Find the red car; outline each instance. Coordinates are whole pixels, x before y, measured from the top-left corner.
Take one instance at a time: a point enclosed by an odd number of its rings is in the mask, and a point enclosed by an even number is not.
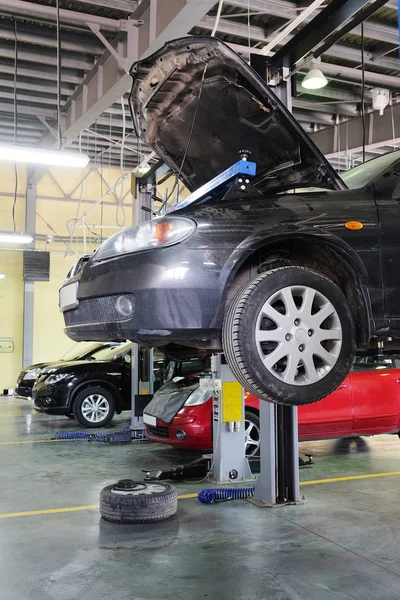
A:
[[[317,403],[299,407],[298,412],[300,441],[389,433],[399,433],[400,427],[400,355],[369,356],[363,355],[355,358],[352,370],[339,388],[334,393]],[[144,417],[148,437],[153,441],[170,445],[176,448],[207,451],[212,447],[212,399],[198,388],[198,379],[192,376],[181,381],[181,394],[186,394],[187,398],[168,424],[145,412]],[[245,408],[246,448],[248,457],[256,455],[259,449],[259,399],[246,391],[245,398]],[[173,415],[175,406],[179,405],[178,392],[168,401]]]

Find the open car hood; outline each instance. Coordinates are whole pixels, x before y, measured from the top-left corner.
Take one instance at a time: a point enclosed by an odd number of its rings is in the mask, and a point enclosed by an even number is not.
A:
[[[249,159],[257,164],[257,175],[253,183],[262,192],[290,189],[299,185],[323,187],[330,189],[344,189],[346,186],[318,149],[285,107],[255,71],[224,43],[213,37],[186,37],[168,43],[154,54],[134,64],[131,69],[133,84],[130,99],[131,112],[137,135],[152,148],[165,163],[175,171],[189,190],[194,191],[239,160],[239,150],[249,150],[251,154]]]

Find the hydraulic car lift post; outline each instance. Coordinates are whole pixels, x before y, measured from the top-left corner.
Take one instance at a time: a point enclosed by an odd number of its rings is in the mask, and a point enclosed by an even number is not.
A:
[[[212,416],[213,434],[213,455],[211,476],[217,483],[226,483],[232,481],[254,480],[245,453],[244,406],[244,395],[242,386],[237,382],[223,356],[224,355],[213,355],[211,364],[214,386],[214,395]]]
[[[145,432],[145,427],[142,416],[143,408],[150,400],[154,390],[153,379],[153,349],[146,348],[134,343],[131,354],[131,430],[133,435],[133,439],[143,439],[146,437]],[[147,179],[143,180],[132,177],[133,214],[132,215],[134,224],[139,224],[151,219],[152,215],[151,183]]]
[[[270,403],[260,400],[260,472],[252,501],[261,506],[279,506],[300,502],[298,447],[298,431],[297,408]],[[236,424],[237,431],[232,431],[232,427],[224,422],[223,408],[226,401],[230,402],[229,398],[224,397],[224,384],[235,381],[229,367],[221,363],[221,358],[217,356],[214,360],[214,374],[218,412],[213,414],[214,451],[212,474],[219,481],[233,480],[232,475],[237,471],[237,478],[248,478],[250,474],[248,462],[245,458],[244,401],[242,401],[242,421]],[[267,60],[259,55],[251,55],[251,65],[261,77],[267,78]],[[290,80],[284,81],[276,90],[277,94],[290,110],[291,102]]]

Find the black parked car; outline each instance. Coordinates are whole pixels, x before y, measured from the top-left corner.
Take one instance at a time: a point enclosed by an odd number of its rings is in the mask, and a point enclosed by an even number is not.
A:
[[[49,366],[43,370],[36,383],[33,390],[34,408],[39,411],[55,415],[65,415],[71,418],[75,417],[78,422],[86,428],[101,427],[106,426],[116,413],[131,409],[131,352],[132,344],[128,342],[113,348],[106,348],[101,352],[97,353],[95,360],[77,361]],[[165,365],[164,357],[160,355],[154,359],[153,377],[155,391],[168,379],[173,377],[176,373],[175,365]],[[180,368],[183,374],[197,373],[202,369],[200,361],[196,359],[183,364]]]
[[[18,376],[15,388],[15,396],[23,398],[31,398],[34,385],[44,368],[54,364],[82,360],[95,360],[97,353],[102,352],[104,348],[112,348],[118,345],[118,343],[113,343],[98,343],[90,345],[89,347],[85,344],[78,344],[70,351],[60,359],[56,361],[37,363],[21,370]]]
[[[356,348],[391,336],[399,339],[400,323],[400,152],[389,153],[339,176],[262,79],[224,43],[212,37],[192,37],[173,41],[132,67],[133,86],[130,100],[136,133],[175,171],[190,190],[201,189],[168,211],[167,215],[118,233],[104,242],[86,264],[59,291],[68,336],[76,340],[117,340],[125,338],[160,348],[168,354],[223,351],[236,377],[256,397],[297,406],[316,401],[333,392],[348,374]],[[236,162],[240,151],[244,149],[242,173],[226,187],[200,188]]]

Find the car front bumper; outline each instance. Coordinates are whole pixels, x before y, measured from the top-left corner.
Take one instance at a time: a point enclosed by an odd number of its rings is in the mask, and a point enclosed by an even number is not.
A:
[[[66,281],[62,289],[77,282],[77,306],[64,311],[65,332],[72,339],[78,341],[121,341],[127,339],[152,346],[163,345],[172,342],[201,347],[220,349],[220,342],[225,290],[229,269],[223,268],[231,249],[221,250],[217,253],[179,245],[125,256],[99,263],[89,261],[77,277]],[[117,304],[122,296],[130,303],[132,310],[129,316],[119,313]]]
[[[71,413],[71,410],[69,406],[69,395],[66,388],[67,383],[61,382],[59,384],[53,385],[48,385],[45,383],[37,383],[33,390],[32,395],[34,403],[33,406],[36,411],[41,412],[58,415],[66,415]]]
[[[29,385],[23,381],[21,382],[16,384],[15,390],[14,391],[14,395],[19,398],[28,399],[32,398],[32,392],[34,381],[32,381],[32,385]]]
[[[184,407],[178,411],[172,422],[168,424],[158,419],[155,426],[146,424],[146,430],[148,438],[152,441],[159,443],[171,445],[171,447],[190,450],[207,451],[211,449],[213,444],[212,439],[212,400],[210,399],[205,404],[191,407]],[[185,434],[184,439],[179,439],[176,434],[182,432]]]

